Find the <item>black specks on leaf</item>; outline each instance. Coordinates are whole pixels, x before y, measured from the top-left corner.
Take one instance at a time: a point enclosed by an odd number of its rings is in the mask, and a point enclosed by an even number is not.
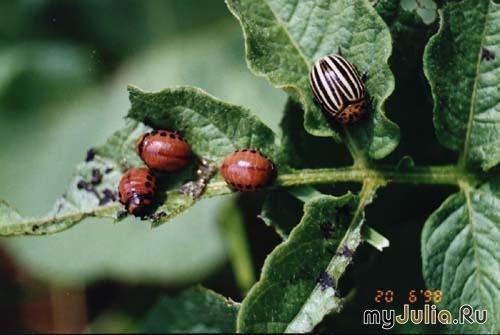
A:
[[[321,233],[324,238],[330,238],[332,235],[334,231],[334,226],[332,223],[325,221],[320,224],[320,229]]]
[[[336,216],[336,222],[337,222],[341,225],[346,225],[350,222],[351,218],[351,207],[348,205],[343,205],[337,209]]]
[[[127,215],[128,214],[127,211],[123,210],[121,210],[117,212],[117,216],[116,219],[119,220],[124,219]]]
[[[105,174],[108,174],[113,171],[113,168],[111,167],[109,167],[105,169]]]
[[[113,202],[117,200],[116,193],[109,189],[105,189],[103,192],[103,197],[100,199],[99,204],[100,205],[104,205],[110,202]]]
[[[158,223],[163,217],[167,216],[167,213],[163,211],[158,211],[160,212],[155,213],[152,215],[151,216],[151,221],[154,223]]]
[[[87,182],[83,181],[85,180],[80,180],[77,184],[77,188],[80,189],[87,189]]]
[[[35,225],[32,226],[32,231],[35,232],[40,228],[39,226],[35,224]]]
[[[481,59],[484,60],[489,61],[494,60],[496,56],[493,52],[488,49],[483,47],[481,53]]]
[[[87,151],[85,161],[88,162],[92,161],[95,157],[95,153],[94,148],[93,150],[92,148]]]
[[[99,169],[94,168],[93,170],[92,168],[92,175],[90,183],[93,185],[97,185],[101,183],[103,177],[102,174]]]
[[[341,256],[348,257],[348,258],[353,256],[354,254],[354,250],[351,249],[347,246],[345,245],[338,251],[337,255]]]
[[[317,281],[320,285],[322,290],[324,290],[331,287],[331,288],[335,288],[336,286],[335,279],[328,274],[328,273],[324,271],[320,273],[320,274]]]

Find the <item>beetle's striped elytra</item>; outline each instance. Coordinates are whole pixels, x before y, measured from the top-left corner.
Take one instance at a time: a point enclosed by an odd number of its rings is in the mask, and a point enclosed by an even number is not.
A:
[[[360,120],[366,110],[367,105],[366,98],[366,90],[362,79],[358,71],[354,65],[341,56],[337,55],[331,55],[322,58],[315,62],[310,72],[310,84],[315,97],[325,112],[332,116],[335,120],[343,124],[348,124],[356,122]]]

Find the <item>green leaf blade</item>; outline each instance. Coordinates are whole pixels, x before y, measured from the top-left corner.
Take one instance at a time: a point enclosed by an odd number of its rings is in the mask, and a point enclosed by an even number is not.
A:
[[[338,199],[330,196],[324,196],[307,203],[304,210],[305,214],[301,222],[292,232],[289,238],[274,250],[268,257],[265,262],[260,281],[255,285],[244,300],[238,318],[238,332],[284,332],[295,317],[314,289],[321,272],[325,270],[339,242],[346,230],[346,226],[339,225],[330,239],[326,239],[321,235],[320,224],[335,217],[337,208],[345,205],[352,206],[356,201],[354,196],[349,195]]]
[[[160,298],[149,314],[139,327],[142,332],[153,333],[234,333],[236,326],[236,318],[239,307],[239,304],[227,299],[216,293],[208,289],[199,286],[193,288],[187,289],[177,296]]]
[[[23,218],[3,202],[0,211],[0,236],[35,234],[39,235],[56,233],[69,228],[87,217],[99,217],[116,218],[118,213],[123,207],[118,203],[117,190],[122,173],[128,167],[143,166],[144,164],[135,152],[135,142],[140,135],[150,129],[140,122],[162,129],[172,129],[180,131],[190,144],[195,154],[218,166],[226,155],[239,148],[257,148],[270,157],[279,168],[282,162],[279,142],[272,130],[246,109],[221,101],[196,88],[186,87],[167,89],[158,93],[146,93],[134,87],[129,88],[132,107],[128,115],[133,119],[126,126],[112,135],[105,145],[95,149],[93,159],[78,165],[73,179],[64,195],[56,201],[54,208],[45,217],[35,218]],[[194,180],[196,167],[192,165],[175,174],[171,174],[157,192],[162,202],[157,204],[156,213],[163,213],[152,225],[158,226],[190,208],[199,200],[179,192],[179,187],[188,179]],[[226,185],[217,178],[207,185],[201,198],[231,193]],[[83,181],[89,186],[95,171],[103,178],[89,189],[78,185]],[[112,193],[113,197],[105,196]]]
[[[371,201],[377,186],[369,180],[364,186],[359,196],[348,194],[338,198],[326,195],[318,195],[307,202],[304,207],[304,215],[301,221],[291,232],[287,239],[266,258],[259,282],[255,285],[243,301],[238,317],[237,329],[241,332],[289,332],[300,333],[310,331],[328,314],[341,309],[341,300],[337,295],[337,284],[352,259],[352,255],[361,241],[361,228],[364,221],[364,207]]]
[[[224,102],[208,94],[200,89],[191,87],[181,87],[168,89],[155,93],[148,93],[134,87],[129,87],[130,99],[132,106],[129,112],[128,117],[160,129],[174,129],[181,132],[192,148],[195,153],[213,162],[221,163],[224,157],[235,150],[243,148],[257,148],[270,157],[274,162],[279,164],[278,141],[273,131],[264,124],[254,115],[245,108]]]
[[[500,42],[497,36],[500,32],[500,6],[488,0],[468,0],[464,2],[449,4],[441,12],[441,25],[437,34],[429,41],[424,54],[424,71],[429,81],[434,99],[434,122],[438,138],[445,147],[460,152],[460,165],[479,165],[486,170],[492,168],[500,162],[500,118],[498,108],[500,101]]]
[[[358,156],[365,154],[374,159],[380,159],[387,155],[396,147],[399,140],[399,128],[385,117],[382,107],[384,102],[394,89],[394,79],[387,63],[391,50],[391,37],[386,25],[367,1],[360,0],[352,1],[343,0],[337,1],[322,0],[308,1],[276,0],[227,0],[228,7],[239,20],[244,32],[248,66],[257,74],[265,77],[276,87],[283,88],[295,99],[301,102],[305,110],[304,125],[308,132],[317,136],[332,136],[340,140],[345,130],[337,126],[332,128],[313,98],[308,81],[309,68],[317,58],[331,54],[337,54],[340,47],[342,53],[356,65],[361,72],[367,74],[366,86],[373,101],[369,120],[364,123],[350,126],[345,132],[352,132],[352,136],[345,136],[346,141],[354,140],[358,149]]]
[[[476,324],[450,325],[452,331],[463,333],[498,333],[500,329],[498,321],[498,314],[500,310],[500,248],[498,242],[500,238],[500,188],[498,182],[485,184],[479,190],[466,187],[460,192],[449,197],[429,218],[425,224],[422,234],[422,252],[424,277],[429,288],[440,289],[443,293],[443,299],[439,307],[448,309],[453,314],[458,313],[460,306],[468,304],[477,309],[487,310],[489,320],[484,324]]]

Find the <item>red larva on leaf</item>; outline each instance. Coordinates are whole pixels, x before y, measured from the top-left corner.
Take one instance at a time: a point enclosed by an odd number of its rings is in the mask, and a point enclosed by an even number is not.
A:
[[[226,157],[221,167],[221,172],[224,179],[231,188],[241,192],[247,192],[254,191],[259,188],[269,184],[273,180],[276,175],[276,170],[274,165],[270,160],[257,150],[253,149],[243,149],[236,151],[232,154]]]
[[[191,152],[189,144],[176,132],[164,130],[154,130],[139,137],[136,143],[136,149],[137,153],[149,168],[160,171],[166,171],[170,172],[178,170],[185,166],[188,162]]]
[[[153,204],[156,187],[156,177],[152,174],[150,169],[144,167],[140,168],[130,168],[122,177],[119,184],[118,191],[119,199],[120,203],[124,204],[127,212],[136,216],[141,216],[145,215],[150,206]]]

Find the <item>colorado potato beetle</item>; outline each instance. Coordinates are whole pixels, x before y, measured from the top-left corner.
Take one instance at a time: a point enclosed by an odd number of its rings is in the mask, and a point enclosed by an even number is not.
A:
[[[354,65],[341,56],[337,55],[330,55],[322,58],[315,62],[310,72],[310,85],[316,99],[324,110],[337,121],[344,125],[356,122],[362,117],[367,107],[366,90],[358,71]]]
[[[150,169],[143,167],[139,168],[131,168],[121,178],[118,189],[118,194],[120,203],[124,204],[128,213],[138,216],[142,216],[146,214],[152,204],[153,204],[157,181],[155,176],[152,173]]]
[[[154,130],[154,131],[144,134],[136,140],[136,152],[150,169],[169,172],[178,170],[185,166],[188,162],[191,152],[189,144],[176,132],[164,130]]]
[[[225,158],[221,167],[221,172],[224,179],[233,189],[242,192],[248,192],[253,191],[270,183],[276,174],[276,170],[274,164],[265,156],[259,151],[255,149],[241,149],[243,150],[238,150]]]

